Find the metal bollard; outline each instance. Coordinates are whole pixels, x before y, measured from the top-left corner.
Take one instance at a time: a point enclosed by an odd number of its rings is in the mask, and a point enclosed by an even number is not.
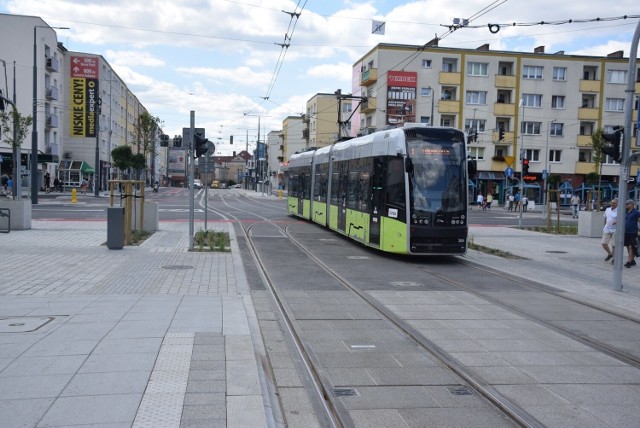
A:
[[[74,187],[71,191],[71,201],[72,203],[76,203],[77,201],[77,192],[75,188]]]

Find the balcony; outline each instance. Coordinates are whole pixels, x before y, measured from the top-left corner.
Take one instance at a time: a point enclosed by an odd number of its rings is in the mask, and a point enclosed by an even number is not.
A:
[[[58,72],[59,70],[59,62],[56,58],[52,57],[48,57],[50,58],[46,58],[46,69],[51,72]]]
[[[575,171],[576,174],[583,174],[585,175],[594,172],[595,168],[595,164],[591,162],[576,162]]]
[[[57,88],[52,86],[47,88],[46,89],[46,98],[49,100],[54,100],[54,101],[59,99],[59,92]]]
[[[596,92],[594,93],[600,92],[600,89],[601,81],[597,80],[580,80],[579,90],[582,92]]]
[[[459,113],[460,107],[460,103],[457,101],[444,100],[440,100],[438,104],[437,111],[440,113]]]
[[[365,100],[363,100],[360,107],[362,112],[365,113],[370,113],[375,111],[377,107],[377,98],[375,97],[370,97]]]
[[[516,108],[516,104],[510,103],[495,103],[494,106],[494,115],[499,116],[515,116]]]
[[[46,127],[51,128],[58,128],[58,116],[54,114],[50,114],[46,116]]]
[[[492,140],[497,144],[512,144],[514,141],[514,137],[515,133],[513,132],[509,132],[505,131],[504,133],[503,140],[499,142],[499,131],[493,131],[492,136]]]
[[[508,88],[515,88],[516,86],[516,77],[512,75],[496,75],[495,78],[495,87]]]
[[[594,108],[579,108],[578,115],[578,119],[581,120],[595,121],[598,120],[599,110],[600,109]]]
[[[363,86],[368,86],[376,82],[377,80],[377,68],[371,68],[371,69],[364,71],[361,75],[360,85]]]
[[[578,147],[592,147],[592,136],[590,135],[578,135],[577,138],[577,143],[576,143]]]
[[[461,74],[456,72],[440,72],[439,75],[439,83],[443,85],[460,85],[461,81]]]

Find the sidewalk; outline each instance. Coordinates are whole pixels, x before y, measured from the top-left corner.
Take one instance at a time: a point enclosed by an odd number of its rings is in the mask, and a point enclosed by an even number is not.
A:
[[[210,253],[188,252],[188,223],[163,222],[160,229],[140,246],[128,246],[121,250],[109,250],[106,246],[106,221],[45,221],[33,220],[31,230],[12,232],[0,235],[2,280],[0,286],[0,417],[2,427],[68,426],[159,427],[199,426],[220,427],[274,426],[270,401],[262,374],[263,349],[240,255],[231,224],[215,223],[213,228],[231,233],[232,253]]]

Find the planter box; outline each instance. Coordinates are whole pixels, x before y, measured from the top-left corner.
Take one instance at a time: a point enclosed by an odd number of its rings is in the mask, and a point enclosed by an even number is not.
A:
[[[32,205],[30,199],[16,200],[8,200],[0,199],[0,208],[6,208],[10,210],[10,230],[24,230],[31,229],[32,217]]]
[[[602,237],[602,230],[604,226],[604,222],[603,213],[598,211],[580,211],[578,221],[578,235],[588,237]]]

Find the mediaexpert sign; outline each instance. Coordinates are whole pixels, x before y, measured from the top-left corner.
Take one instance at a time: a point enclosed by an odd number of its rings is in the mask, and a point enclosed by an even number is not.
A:
[[[97,135],[96,124],[99,99],[99,61],[98,57],[92,56],[71,56],[70,61],[71,109],[71,136],[88,137],[94,137]]]

